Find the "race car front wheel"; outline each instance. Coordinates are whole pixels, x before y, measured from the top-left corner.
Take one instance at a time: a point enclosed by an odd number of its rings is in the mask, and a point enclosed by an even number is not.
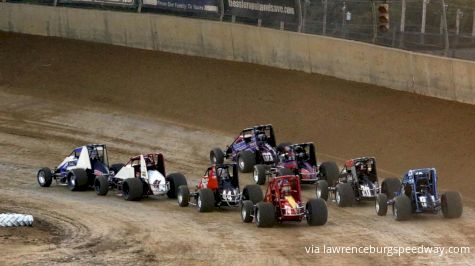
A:
[[[51,185],[52,181],[52,173],[50,169],[48,168],[43,168],[39,170],[37,174],[37,178],[38,184],[42,187],[48,187]]]

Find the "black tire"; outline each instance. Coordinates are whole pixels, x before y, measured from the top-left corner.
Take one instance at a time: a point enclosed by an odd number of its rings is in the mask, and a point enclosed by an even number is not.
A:
[[[37,174],[37,180],[38,184],[42,187],[50,187],[53,177],[52,173],[50,169],[45,167],[45,168],[40,169]]]
[[[213,148],[210,152],[210,163],[213,164],[222,164],[224,161],[224,156],[225,158],[223,151],[219,148]]]
[[[325,180],[318,180],[316,184],[316,197],[319,198],[320,198],[326,201],[328,200],[328,196],[329,192],[328,187],[328,182]]]
[[[168,198],[172,198],[173,199],[177,198],[177,196],[178,188],[183,185],[187,185],[186,177],[183,174],[179,173],[172,173],[167,176],[167,182],[168,180],[170,184],[170,188],[168,192],[167,193]]]
[[[117,164],[112,164],[109,169],[112,173],[113,170],[115,176],[124,166],[124,164],[120,163],[115,163]]]
[[[254,166],[253,175],[252,174],[253,180],[254,182],[259,185],[264,185],[266,182],[266,166],[261,164],[258,164]]]
[[[275,211],[274,207],[272,203],[264,202],[260,202],[256,204],[255,216],[255,220],[257,227],[272,227],[275,223]]]
[[[137,201],[141,199],[143,195],[143,183],[141,179],[137,178],[129,178],[125,180],[124,181],[122,187],[122,193],[125,200],[130,201]]]
[[[375,202],[375,208],[377,215],[381,216],[385,216],[387,213],[388,205],[387,203],[388,199],[386,194],[381,193],[377,195]]]
[[[215,199],[214,194],[212,190],[207,188],[206,188],[199,190],[198,195],[197,204],[199,212],[211,212],[214,210],[215,204]]]
[[[282,176],[295,175],[295,174],[291,169],[285,168],[278,168],[277,173],[278,176]]]
[[[89,181],[88,176],[85,170],[81,169],[72,169],[69,174],[68,177],[68,181],[67,179],[68,186],[71,191],[78,191],[86,189]]]
[[[248,173],[252,171],[254,166],[256,163],[256,156],[253,152],[245,150],[240,152],[237,159],[238,167],[239,171],[242,173]]]
[[[412,214],[412,207],[410,198],[405,195],[400,195],[394,198],[393,212],[393,216],[394,215],[396,220],[401,221],[410,219],[410,218]]]
[[[352,187],[351,184],[347,183],[341,183],[336,186],[335,197],[336,202],[339,207],[348,207],[352,206],[354,199],[354,192]]]
[[[105,196],[108,192],[109,188],[109,184],[108,179],[106,176],[97,176],[95,179],[94,184],[94,188],[96,192],[97,195]]]
[[[446,218],[460,218],[463,212],[463,205],[462,198],[460,193],[455,191],[450,191],[443,193],[441,197],[441,204],[443,216]]]
[[[284,153],[285,151],[285,147],[289,146],[292,144],[289,142],[284,142],[279,144],[278,144],[276,148],[276,151],[279,153]]]
[[[180,185],[182,186],[178,187],[177,198],[178,205],[181,207],[186,207],[189,205],[190,193],[188,187],[185,185]]]
[[[327,182],[331,187],[335,186],[337,181],[339,177],[339,169],[336,163],[334,162],[323,162],[319,167],[319,171],[322,179],[327,181]]]
[[[254,204],[256,204],[259,202],[263,201],[263,197],[264,199],[263,193],[259,185],[248,185],[244,187],[243,192],[243,200],[246,201],[246,200],[250,201]]]
[[[318,199],[312,199],[308,201],[306,206],[307,212],[307,221],[308,225],[313,226],[318,226],[323,225],[327,222],[328,216],[328,211],[327,206],[324,200],[320,198],[316,198]]]
[[[386,194],[388,199],[392,199],[395,197],[395,193],[401,190],[401,181],[397,178],[387,178],[385,179],[384,179],[381,185],[381,193],[382,193]]]
[[[244,223],[248,223],[252,222],[253,218],[253,214],[254,204],[249,200],[245,200],[242,205],[241,208],[241,216],[242,220]]]

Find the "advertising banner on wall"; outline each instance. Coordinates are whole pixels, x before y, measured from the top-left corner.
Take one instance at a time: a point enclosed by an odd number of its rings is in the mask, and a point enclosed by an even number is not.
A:
[[[165,10],[179,11],[192,12],[205,12],[218,13],[219,9],[219,0],[143,0],[143,5],[144,7],[164,9]]]
[[[295,0],[225,0],[225,4],[226,14],[233,15],[237,17],[269,19],[273,20],[286,21],[295,21],[297,17],[297,13],[296,2]]]

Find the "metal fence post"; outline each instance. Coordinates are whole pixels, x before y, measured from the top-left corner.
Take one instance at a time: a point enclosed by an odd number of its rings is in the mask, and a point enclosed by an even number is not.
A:
[[[460,20],[462,16],[463,18],[463,11],[462,13],[461,9],[457,9],[456,16],[456,35],[459,35],[460,33]]]
[[[301,0],[296,0],[298,16],[298,21],[297,32],[302,32],[302,26],[303,20],[302,11],[302,7]]]
[[[342,37],[345,38],[346,36],[345,32],[346,30],[346,9],[347,9],[346,5],[346,1],[343,2],[342,13],[342,25],[341,29],[342,33]]]
[[[54,0],[53,5],[53,6],[57,6],[58,2],[58,0]],[[6,2],[6,0],[3,1]]]
[[[323,7],[324,11],[323,18],[323,30],[322,28],[323,35],[326,35],[327,18],[328,4],[328,0],[322,0],[323,2]]]
[[[472,36],[475,37],[475,9],[473,12],[473,21],[472,32]]]
[[[447,56],[448,56],[449,50],[449,38],[448,34],[447,17],[447,11],[448,5],[445,4],[445,0],[441,0],[442,4],[442,20],[445,38],[445,42],[444,55]]]
[[[285,26],[284,21],[280,21],[280,30],[284,30],[285,28]]]
[[[402,0],[401,7],[401,16],[400,27],[400,31],[403,32],[405,31],[405,27],[406,13],[406,0]]]
[[[220,17],[220,21],[223,21],[224,17],[224,0],[220,0],[219,3]]]
[[[378,32],[377,21],[378,21],[377,19],[376,8],[374,0],[371,1],[372,9],[372,15],[373,33],[373,37],[372,42],[375,43],[377,39]]]
[[[143,3],[142,0],[138,0],[138,5],[137,12],[140,13],[141,13]]]
[[[426,17],[427,9],[427,5],[429,1],[430,0],[423,0],[422,15],[421,29],[421,33],[424,34],[426,30]]]

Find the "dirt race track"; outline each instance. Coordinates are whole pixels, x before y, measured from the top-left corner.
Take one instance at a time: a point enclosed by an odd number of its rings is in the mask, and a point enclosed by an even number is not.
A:
[[[120,264],[133,265],[156,264],[224,264],[231,265],[254,264],[322,265],[363,264],[475,264],[475,196],[475,106],[445,101],[327,77],[240,63],[235,63],[59,39],[0,33],[0,212],[13,211],[33,214],[36,220],[32,228],[0,229],[0,264]],[[215,146],[224,147],[244,127],[263,123],[273,123],[279,141],[315,141],[321,160],[333,160],[341,165],[343,160],[358,156],[377,156],[381,176],[400,176],[409,168],[434,166],[439,170],[441,190],[460,190],[464,198],[465,209],[461,219],[448,220],[439,215],[419,215],[406,222],[396,222],[391,216],[377,217],[371,202],[356,204],[351,208],[339,208],[329,201],[329,222],[323,227],[308,227],[306,223],[278,225],[270,229],[258,229],[254,224],[243,224],[237,209],[224,209],[202,215],[193,208],[179,208],[175,200],[164,198],[147,198],[139,202],[127,202],[112,193],[100,198],[92,191],[74,193],[63,187],[40,188],[36,182],[36,172],[40,167],[57,165],[74,147],[89,143],[104,143],[108,145],[110,162],[125,162],[129,156],[158,150],[166,155],[168,172],[179,171],[186,175],[190,183],[196,182],[207,166],[209,149]],[[306,254],[305,246],[470,246],[472,254],[448,254],[441,256],[430,254],[391,256],[380,254]],[[305,198],[314,197],[314,186],[303,187]],[[241,175],[241,185],[250,183],[249,175]]]

